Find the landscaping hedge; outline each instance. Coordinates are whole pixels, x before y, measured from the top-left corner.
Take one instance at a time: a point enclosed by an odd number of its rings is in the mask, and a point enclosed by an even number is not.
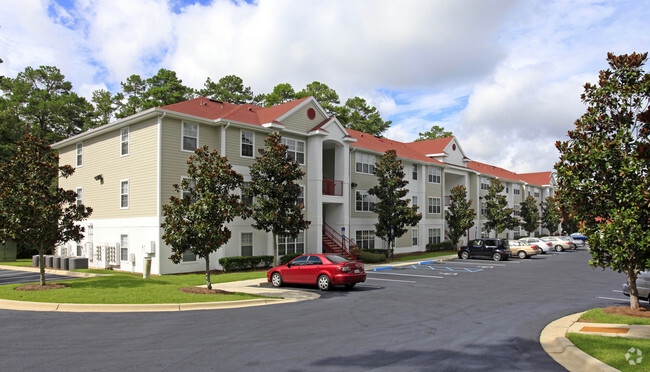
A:
[[[385,262],[386,260],[386,255],[382,253],[375,253],[368,251],[361,251],[357,259],[365,263],[374,263]]]
[[[452,251],[454,250],[454,246],[452,245],[451,241],[442,241],[444,242],[436,243],[430,243],[426,245],[426,251],[428,252],[443,251],[448,251],[446,250]]]
[[[225,271],[229,272],[263,268],[271,268],[273,261],[273,256],[268,256],[256,256],[234,257],[227,257],[219,259],[219,263],[221,264]]]
[[[290,254],[287,254],[280,257],[280,264],[282,265],[286,264],[292,260],[304,254],[302,253],[294,253]]]

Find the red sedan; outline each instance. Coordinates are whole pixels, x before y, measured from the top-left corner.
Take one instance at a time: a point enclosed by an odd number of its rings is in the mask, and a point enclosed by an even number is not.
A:
[[[275,287],[281,287],[284,283],[307,284],[317,284],[318,288],[325,291],[336,285],[343,285],[347,288],[352,288],[359,282],[363,282],[367,279],[362,263],[358,261],[351,261],[342,256],[334,254],[306,254],[296,258],[289,263],[271,268],[267,273],[267,279]]]

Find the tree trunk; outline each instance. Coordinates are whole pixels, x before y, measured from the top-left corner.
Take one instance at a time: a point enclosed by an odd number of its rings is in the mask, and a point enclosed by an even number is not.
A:
[[[635,270],[627,270],[626,274],[627,278],[628,287],[630,296],[630,309],[639,309],[640,307],[638,296],[638,290],[636,284],[636,275]]]
[[[210,268],[209,257],[209,253],[205,258],[205,262],[206,266],[205,269],[205,273],[207,289],[212,289],[210,273]]]
[[[279,264],[278,253],[277,240],[277,236],[275,232],[271,235],[273,235],[273,246],[274,262],[274,266],[278,266]]]
[[[40,285],[43,286],[46,284],[45,279],[45,262],[43,244],[42,242],[41,245],[39,249],[39,261],[40,281]]]

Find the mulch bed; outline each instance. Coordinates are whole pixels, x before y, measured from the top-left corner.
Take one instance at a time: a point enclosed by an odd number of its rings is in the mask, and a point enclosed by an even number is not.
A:
[[[201,294],[234,294],[234,292],[231,292],[218,289],[210,289],[199,287],[182,287],[184,288],[179,288],[179,290],[186,293]]]
[[[632,309],[628,306],[621,306],[619,307],[609,307],[603,308],[603,312],[609,314],[629,316],[636,317],[650,318],[650,308],[644,307],[637,309]]]
[[[20,291],[37,291],[44,290],[59,289],[68,287],[71,285],[68,283],[46,283],[46,284],[42,286],[39,284],[33,284],[17,287],[13,290]]]

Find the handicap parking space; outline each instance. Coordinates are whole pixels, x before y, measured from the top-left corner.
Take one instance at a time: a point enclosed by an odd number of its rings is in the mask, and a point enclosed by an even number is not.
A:
[[[0,269],[0,285],[19,284],[28,283],[39,282],[40,278],[40,272],[21,271],[4,269]],[[46,281],[54,281],[70,279],[78,279],[79,277],[63,275],[54,274],[46,273]]]

